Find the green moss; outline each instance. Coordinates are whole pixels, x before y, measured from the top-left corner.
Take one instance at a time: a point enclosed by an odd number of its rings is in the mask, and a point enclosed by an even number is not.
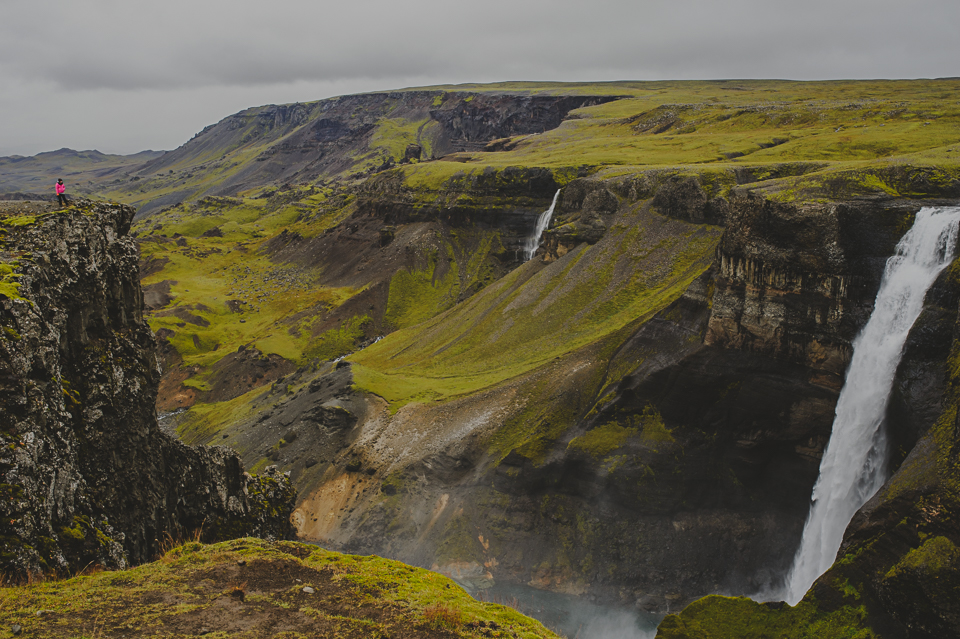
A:
[[[255,401],[271,389],[268,385],[253,389],[242,395],[227,401],[208,403],[198,403],[193,406],[181,417],[178,429],[178,435],[190,445],[207,443],[229,425],[234,424],[252,414]],[[257,467],[251,471],[261,469]]]
[[[13,271],[20,265],[16,260],[11,262],[0,262],[0,294],[10,299],[24,300],[19,294],[19,290],[21,285],[18,281],[21,276]]]
[[[75,525],[72,527],[66,526],[62,527],[59,531],[61,538],[77,541],[81,541],[85,539],[89,525],[89,521],[87,521],[85,526],[80,521],[75,520]]]
[[[56,529],[59,540],[59,547],[54,543],[48,544],[47,553],[60,551],[74,569],[80,569],[94,562],[98,561],[108,548],[118,542],[105,533],[101,528],[106,522],[95,523],[90,517],[83,515],[75,515],[70,523],[61,525]],[[51,558],[53,554],[47,554],[47,559]]]
[[[940,536],[927,539],[917,548],[911,550],[895,565],[886,573],[885,577],[889,578],[907,571],[925,572],[928,576],[935,578],[938,573],[956,568],[960,559],[960,550],[948,538]]]
[[[554,396],[555,383],[553,377],[548,372],[541,376],[535,375],[524,383],[518,391],[517,396],[523,398],[523,408],[508,419],[506,423],[495,432],[489,441],[491,453],[498,462],[502,460],[514,450],[538,465],[544,461],[546,454],[555,442],[570,426],[578,412],[579,405],[578,398],[572,393],[565,393],[559,398]],[[563,367],[563,360],[557,364]],[[593,389],[583,389],[588,393]]]
[[[0,224],[12,227],[23,227],[32,225],[36,223],[38,218],[35,216],[30,216],[23,215],[19,216],[0,217]]]
[[[638,417],[638,421],[642,426],[641,440],[648,445],[655,444],[671,443],[675,441],[671,430],[667,428],[658,410],[652,405],[648,405]]]
[[[355,289],[315,286],[315,274],[289,265],[277,265],[259,250],[268,232],[305,232],[311,227],[308,222],[293,220],[303,212],[294,207],[270,209],[260,200],[218,198],[195,206],[161,212],[138,224],[163,225],[165,231],[180,233],[189,239],[183,247],[156,237],[141,241],[141,252],[145,260],[156,259],[166,261],[162,269],[142,281],[145,285],[171,280],[173,300],[167,308],[147,314],[152,330],[166,329],[173,333],[169,340],[183,357],[185,366],[197,366],[204,370],[241,346],[254,345],[263,352],[301,363],[314,352],[339,350],[348,335],[313,336],[312,325],[319,310],[332,311],[359,292]],[[171,312],[177,305],[200,319],[200,324],[187,323]],[[223,237],[187,237],[214,226],[222,230]],[[190,383],[204,390],[209,389],[205,373],[193,376]],[[321,215],[320,225],[328,224],[329,218]],[[355,334],[354,327],[347,327],[345,333]]]
[[[423,128],[432,121],[428,119],[411,121],[403,119],[385,118],[377,122],[370,144],[371,148],[382,149],[390,157],[396,161],[403,159],[406,148],[409,144],[420,144],[424,155],[429,157],[432,152],[429,136],[420,135]]]
[[[638,434],[638,428],[625,428],[614,422],[608,422],[589,431],[583,435],[570,441],[568,447],[586,452],[598,460],[621,447],[629,438]]]
[[[446,258],[450,263],[442,272],[438,270],[438,256],[436,252],[430,252],[426,259],[427,263],[424,268],[410,271],[403,269],[396,272],[391,280],[385,318],[390,324],[398,328],[413,326],[422,322],[453,306],[458,292],[458,280],[453,251],[448,251]]]
[[[758,603],[746,598],[725,597],[713,595],[703,598],[689,605],[682,613],[668,616],[661,622],[656,636],[660,639],[818,639],[827,637],[839,639],[874,639],[878,636],[866,623],[866,611],[864,607],[842,606],[829,613],[823,613],[811,602],[805,601],[792,608]]]
[[[850,583],[849,579],[842,579],[844,580],[837,579],[833,585],[834,588],[840,592],[846,597],[856,600],[861,600],[861,590]]]
[[[365,338],[365,327],[373,320],[367,315],[353,317],[342,323],[340,327],[331,329],[323,333],[309,344],[304,351],[302,359],[307,361],[317,358],[324,360],[333,360],[356,350],[357,344]]]

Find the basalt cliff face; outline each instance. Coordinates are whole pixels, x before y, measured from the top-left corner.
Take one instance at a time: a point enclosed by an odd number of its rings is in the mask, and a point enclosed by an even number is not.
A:
[[[198,534],[207,540],[247,535],[286,537],[293,490],[288,478],[274,471],[256,477],[245,474],[239,456],[226,448],[190,447],[161,432],[156,420],[155,403],[159,376],[153,335],[143,318],[143,299],[137,278],[139,253],[128,233],[134,212],[131,207],[83,202],[78,208],[51,213],[52,206],[40,205],[24,216],[6,209],[0,223],[3,286],[0,298],[0,482],[0,570],[20,574],[42,570],[78,570],[92,563],[116,568],[154,559],[164,541]]]

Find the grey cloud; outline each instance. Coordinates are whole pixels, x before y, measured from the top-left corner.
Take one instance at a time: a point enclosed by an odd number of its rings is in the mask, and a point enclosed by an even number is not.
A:
[[[355,0],[351,2],[292,0],[149,0],[36,0],[17,2],[0,0],[0,85],[18,87],[16,95],[0,96],[0,109],[63,112],[63,101],[92,111],[83,116],[93,122],[99,98],[150,106],[144,95],[169,106],[158,109],[168,120],[189,121],[195,130],[230,112],[222,112],[211,118],[207,104],[251,106],[265,102],[328,97],[329,93],[306,94],[298,91],[337,91],[337,87],[386,90],[416,83],[450,83],[516,80],[694,79],[760,77],[803,79],[948,76],[958,74],[960,5],[956,0],[804,0],[591,0],[486,0],[482,2]],[[19,116],[0,111],[0,145],[32,134],[8,124]],[[173,125],[157,119],[150,126],[169,130],[166,146],[176,146]],[[204,105],[191,104],[184,96],[203,97]],[[51,100],[38,108],[37,100]]]
[[[582,70],[627,78],[636,69],[650,70],[656,77],[691,77],[690,69],[703,77],[757,74],[787,76],[882,75],[891,65],[920,74],[933,63],[943,70],[947,65],[941,49],[947,42],[932,43],[930,36],[946,36],[946,25],[955,26],[960,10],[955,2],[898,3],[869,0],[786,2],[680,0],[673,2],[532,2],[495,0],[479,3],[421,2],[398,3],[375,0],[348,3],[217,1],[148,3],[98,1],[66,3],[41,2],[3,11],[18,14],[3,22],[2,58],[24,77],[44,77],[68,89],[108,88],[123,89],[275,84],[299,80],[330,81],[358,76],[388,79],[395,76],[456,74],[464,79],[499,68],[559,79]],[[894,45],[912,42],[910,57],[890,57]],[[828,54],[836,48],[849,52],[849,58]],[[950,19],[932,19],[938,12]]]

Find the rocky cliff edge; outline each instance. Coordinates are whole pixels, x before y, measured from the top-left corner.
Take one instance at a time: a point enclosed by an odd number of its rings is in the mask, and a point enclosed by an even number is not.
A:
[[[142,315],[143,300],[138,281],[138,249],[128,233],[135,210],[126,206],[84,202],[66,211],[52,211],[48,205],[19,203],[0,210],[0,571],[23,574],[40,570],[71,571],[93,564],[117,568],[155,558],[165,541],[193,537],[209,540],[243,536],[287,537],[293,492],[289,479],[274,470],[255,477],[245,473],[238,455],[223,447],[189,447],[159,430],[154,407],[159,379],[153,336]]]

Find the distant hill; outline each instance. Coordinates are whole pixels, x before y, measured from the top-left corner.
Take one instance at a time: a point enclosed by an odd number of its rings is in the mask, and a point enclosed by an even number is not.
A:
[[[0,193],[24,192],[46,194],[53,192],[53,185],[58,178],[63,178],[68,187],[68,193],[93,194],[99,190],[102,183],[122,173],[163,155],[163,151],[144,151],[130,155],[105,154],[95,150],[77,151],[66,147],[55,151],[40,153],[34,156],[15,156],[0,157]]]

